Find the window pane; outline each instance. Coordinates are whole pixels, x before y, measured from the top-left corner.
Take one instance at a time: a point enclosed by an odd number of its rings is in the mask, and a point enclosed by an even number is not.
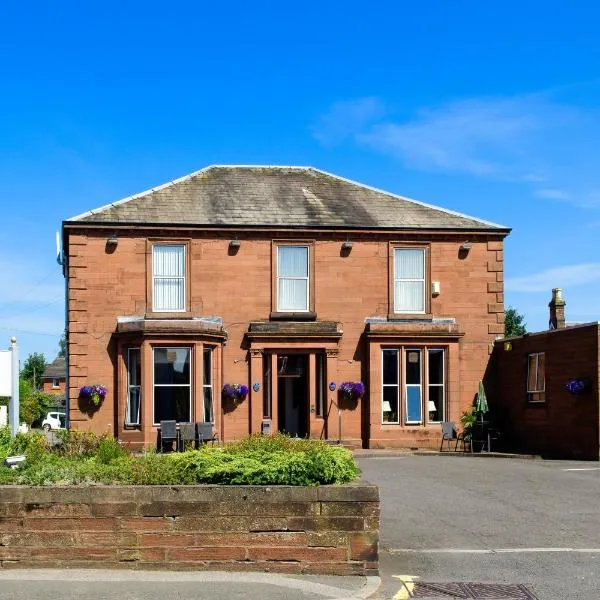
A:
[[[325,358],[323,354],[316,354],[316,375],[315,379],[316,383],[316,415],[322,417],[324,413],[325,398],[326,394],[325,389]]]
[[[278,246],[278,277],[308,277],[308,247],[304,246]]]
[[[528,376],[527,387],[528,391],[536,391],[536,386],[537,364],[537,354],[529,354],[528,357]]]
[[[398,422],[398,386],[385,386],[383,389],[383,402],[382,407],[383,415],[382,422]]]
[[[435,406],[435,411],[430,411],[431,405],[428,404],[428,417],[430,422],[438,422],[444,420],[443,412],[444,402],[444,390],[443,386],[429,386],[429,402],[433,402]]]
[[[421,394],[421,386],[407,386],[406,391],[407,417],[406,418],[407,422],[421,422],[422,418],[421,407],[422,407]]]
[[[190,357],[191,353],[190,348],[154,348],[154,384],[190,384]]]
[[[155,244],[153,247],[153,275],[156,277],[184,277],[185,273],[185,246],[181,245],[161,245]]]
[[[395,279],[424,279],[424,249],[395,249],[394,254]]]
[[[541,352],[538,356],[537,382],[537,391],[545,391],[545,354]]]
[[[214,422],[213,406],[213,402],[212,387],[204,387],[203,390],[204,412],[204,422]]]
[[[272,354],[265,354],[263,357],[263,418],[271,418],[271,374]]]
[[[424,312],[424,281],[395,281],[395,295],[394,306],[396,312],[402,311],[407,312],[413,311],[416,312]]]
[[[212,348],[205,347],[203,351],[203,385],[212,385]]]
[[[383,384],[398,384],[398,350],[382,350],[383,358]]]
[[[139,424],[140,420],[140,409],[141,391],[139,387],[130,387],[127,401],[126,416],[126,424]]]
[[[185,309],[185,280],[182,278],[154,278],[153,306],[155,310],[166,310],[181,311]]]
[[[431,384],[443,384],[444,360],[444,354],[443,350],[429,350],[428,357],[429,366],[428,381]]]
[[[141,385],[141,370],[140,353],[140,349],[128,349],[128,385],[133,386]]]
[[[176,387],[168,387],[154,386],[154,422],[159,424],[161,420],[175,420],[178,422],[191,422],[190,405],[190,386]]]
[[[406,384],[421,384],[421,354],[420,350],[406,350]]]
[[[279,287],[278,306],[279,310],[290,311],[304,311],[308,310],[308,299],[307,295],[308,289],[308,280],[304,279],[279,279]]]

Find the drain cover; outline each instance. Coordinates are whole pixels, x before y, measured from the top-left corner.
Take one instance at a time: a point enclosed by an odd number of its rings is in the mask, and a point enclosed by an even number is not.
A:
[[[525,586],[521,584],[492,584],[461,582],[443,583],[437,583],[415,582],[410,594],[410,598],[443,598],[466,599],[495,600],[537,600],[536,596]]]

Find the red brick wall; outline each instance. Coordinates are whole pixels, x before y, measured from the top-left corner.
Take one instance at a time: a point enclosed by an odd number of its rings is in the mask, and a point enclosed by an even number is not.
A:
[[[61,394],[65,393],[66,389],[66,380],[61,378],[59,381],[59,387],[53,387],[53,379],[44,379],[42,391],[48,394]]]
[[[149,568],[268,571],[290,573],[304,573],[373,575],[378,573],[379,493],[375,486],[349,485],[345,486],[310,488],[246,486],[135,487],[47,488],[0,486],[0,567],[48,567]]]
[[[486,367],[493,339],[503,333],[503,257],[501,236],[471,236],[472,249],[465,257],[458,254],[466,234],[425,235],[363,233],[352,236],[353,248],[348,256],[341,256],[340,248],[347,235],[295,233],[293,239],[315,240],[315,304],[318,320],[340,321],[344,327],[338,357],[328,359],[328,381],[365,381],[369,395],[353,410],[343,413],[343,438],[359,446],[370,430],[377,431],[380,407],[380,382],[374,378],[369,391],[369,372],[377,373],[377,367],[369,364],[368,349],[363,336],[366,317],[387,316],[389,304],[389,243],[393,241],[431,242],[431,281],[440,281],[441,295],[430,298],[433,316],[455,318],[463,335],[452,351],[447,391],[450,420],[457,420],[471,403]],[[98,432],[115,431],[123,415],[115,415],[115,392],[121,393],[120,402],[124,403],[124,389],[118,389],[115,329],[117,316],[144,315],[147,309],[147,237],[168,237],[168,232],[120,230],[118,246],[113,252],[106,252],[106,236],[112,232],[81,229],[68,234],[70,391],[71,423],[76,427],[90,428]],[[248,372],[250,359],[243,341],[250,320],[268,319],[271,309],[272,239],[285,239],[286,234],[240,233],[241,247],[235,256],[227,252],[232,233],[221,236],[199,231],[178,231],[172,234],[175,239],[191,238],[191,315],[221,315],[228,333],[228,342],[223,351],[223,373],[219,383],[251,383]],[[397,426],[379,436],[381,445],[410,445],[437,446],[440,433],[439,425],[416,429]],[[231,413],[223,415],[222,429],[226,440],[248,435],[252,402],[262,402],[262,390]],[[79,410],[77,393],[82,384],[105,384],[110,392],[100,410],[90,415]],[[330,421],[330,437],[337,437],[337,425]],[[217,388],[214,401],[219,405]]]
[[[600,439],[599,432],[599,342],[600,328],[596,323],[534,334],[509,340],[512,349],[505,351],[505,344],[502,340],[495,344],[493,363],[496,386],[490,388],[490,403],[502,422],[507,438],[513,449],[532,453],[593,459],[598,459]],[[527,355],[539,352],[545,352],[545,404],[527,403]],[[579,396],[571,395],[563,386],[571,378],[590,378],[594,384],[591,392]]]

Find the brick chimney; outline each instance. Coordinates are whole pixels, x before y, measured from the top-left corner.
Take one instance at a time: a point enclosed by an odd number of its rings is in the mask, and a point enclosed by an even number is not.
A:
[[[548,306],[550,310],[549,329],[559,329],[565,327],[565,307],[566,303],[562,295],[562,291],[559,287],[552,289],[552,298]]]

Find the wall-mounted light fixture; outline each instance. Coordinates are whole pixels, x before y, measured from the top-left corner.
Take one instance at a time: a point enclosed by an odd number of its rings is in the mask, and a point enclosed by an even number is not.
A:
[[[342,251],[349,252],[352,248],[354,243],[348,240],[344,242],[343,242],[341,247]]]
[[[436,296],[440,295],[440,282],[438,281],[433,281],[431,284],[431,289],[432,295]]]
[[[472,248],[472,244],[467,240],[462,244],[461,243],[460,250],[463,252],[469,252],[471,249]]]
[[[229,242],[229,248],[234,251],[236,251],[240,248],[241,244],[241,243],[238,239],[234,239]]]
[[[512,344],[510,341],[506,341],[505,343],[504,341],[503,347],[505,351],[511,351],[512,349]]]
[[[112,233],[107,239],[106,242],[106,246],[115,249],[118,244],[118,238],[116,233]]]

